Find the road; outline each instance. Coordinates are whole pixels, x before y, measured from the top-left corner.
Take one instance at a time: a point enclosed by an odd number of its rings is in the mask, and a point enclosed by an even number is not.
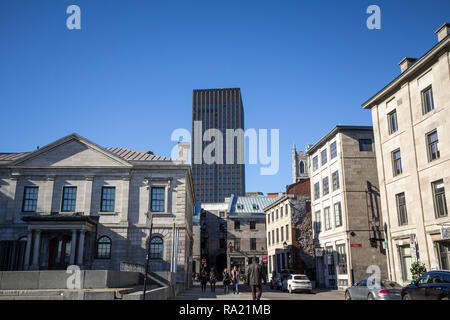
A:
[[[222,284],[216,285],[216,292],[211,292],[208,285],[206,292],[202,294],[199,284],[196,283],[193,288],[182,293],[178,296],[171,299],[172,300],[252,300],[251,292],[248,286],[244,285],[240,285],[240,293],[236,294],[230,293],[226,295],[224,293]],[[344,292],[336,290],[313,290],[313,293],[295,293],[291,294],[277,290],[271,290],[268,286],[264,286],[263,291],[262,300],[344,300]]]

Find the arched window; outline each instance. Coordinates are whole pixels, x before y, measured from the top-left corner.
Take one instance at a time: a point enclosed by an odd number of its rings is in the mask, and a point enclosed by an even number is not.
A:
[[[106,236],[103,236],[99,238],[97,242],[97,259],[110,259],[111,255],[111,240],[110,238]]]
[[[301,174],[305,173],[304,162],[302,161],[300,161],[300,172]]]
[[[161,237],[156,236],[151,239],[150,246],[150,258],[153,259],[163,259],[163,241]]]

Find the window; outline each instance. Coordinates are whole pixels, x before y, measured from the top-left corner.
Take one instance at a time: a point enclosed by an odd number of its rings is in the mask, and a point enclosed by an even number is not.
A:
[[[313,169],[314,171],[318,169],[319,165],[318,160],[318,156],[315,156],[313,159]]]
[[[274,220],[274,211],[272,211],[272,218],[271,216],[272,219],[272,223]]]
[[[330,158],[332,159],[336,157],[337,155],[337,145],[336,141],[332,143],[330,147]]]
[[[324,208],[325,227],[325,230],[330,230],[332,228],[331,225],[331,221],[330,208],[328,207],[326,208]]]
[[[405,193],[401,193],[396,195],[397,208],[398,216],[399,226],[406,225],[408,224],[407,213],[405,197]]]
[[[305,169],[304,162],[302,161],[300,161],[300,166],[299,164],[300,170],[300,174],[304,174],[305,173]]]
[[[428,155],[428,158],[430,162],[432,161],[440,158],[440,153],[438,143],[438,137],[437,132],[436,130],[426,135],[428,136],[427,137]]]
[[[219,213],[219,217],[222,218],[224,218],[225,214],[225,212],[221,211]]]
[[[433,194],[434,198],[434,204],[436,216],[436,218],[444,217],[448,215],[445,194],[444,182],[442,179],[440,180],[432,183]]]
[[[315,224],[314,222],[315,229],[315,233],[318,234],[321,232],[321,212],[320,210],[315,212]]]
[[[272,230],[272,244],[276,243],[275,242],[275,237],[274,232],[276,231]]]
[[[234,229],[236,230],[240,230],[240,221],[236,221],[235,219],[234,224]]]
[[[256,250],[256,238],[250,238],[250,250]]]
[[[400,246],[399,248],[400,258],[402,270],[402,277],[403,281],[411,281],[412,279],[411,266],[413,261],[412,258],[410,249],[410,245],[406,245],[404,246]]]
[[[433,94],[431,86],[426,89],[422,91],[422,98],[423,110],[423,114],[425,114],[429,112],[434,109],[434,108]]]
[[[321,164],[323,165],[327,163],[327,149],[324,149],[321,153]]]
[[[250,230],[255,230],[256,228],[256,221],[250,221]]]
[[[335,226],[338,227],[342,226],[342,217],[341,208],[341,204],[342,203],[338,202],[334,204],[335,222]]]
[[[278,208],[276,211],[276,219],[277,221],[279,217],[278,212]]]
[[[372,151],[372,139],[359,139],[359,147],[360,151]]]
[[[315,199],[319,199],[320,197],[320,183],[318,182],[314,184],[314,197]]]
[[[326,176],[323,180],[323,195],[325,195],[329,193],[329,178],[327,177]]]
[[[334,191],[338,189],[339,189],[339,173],[338,171],[334,171],[336,172],[332,173],[332,179],[333,191]]]
[[[280,218],[283,217],[283,207],[280,207]]]
[[[335,275],[334,257],[333,248],[332,246],[328,246],[330,247],[326,247],[327,258],[328,266],[328,274],[331,275]]]
[[[63,190],[63,194],[61,211],[66,212],[74,212],[75,210],[76,198],[77,188],[75,187],[64,187]]]
[[[97,259],[110,259],[111,255],[111,240],[109,237],[105,236],[102,236],[98,239],[97,244]]]
[[[165,188],[163,187],[152,187],[151,190],[151,211],[154,212],[164,212],[165,208]]]
[[[113,212],[115,207],[115,187],[102,187],[101,202],[101,211],[104,212]]]
[[[271,243],[270,232],[268,232],[268,244],[270,247]]]
[[[276,232],[276,243],[279,243],[279,230],[277,227]]]
[[[288,204],[286,204],[285,207],[285,214],[287,217],[288,213]]]
[[[389,134],[391,134],[398,131],[398,127],[397,114],[396,110],[394,110],[388,114],[388,120]]]
[[[234,250],[236,251],[240,251],[240,240],[241,239],[237,238],[235,239],[234,240]]]
[[[257,204],[252,204],[252,208],[255,210],[258,210],[259,209],[259,205]]]
[[[226,232],[226,224],[224,223],[220,223],[219,228],[219,232],[224,232],[222,233]]]
[[[281,238],[282,243],[284,240],[284,227],[282,226],[280,230]]]
[[[392,152],[393,170],[393,175],[396,176],[402,173],[402,169],[401,156],[400,149],[399,149]]]
[[[243,209],[243,205],[239,203],[237,205],[237,209]]]
[[[156,236],[151,239],[150,246],[150,259],[163,259],[163,241],[161,237]]]
[[[286,240],[289,240],[289,225],[287,224],[285,228],[286,236]]]
[[[24,190],[24,195],[22,209],[23,212],[36,212],[37,205],[38,191],[38,187],[25,187]]]
[[[345,244],[339,244],[341,245],[336,245],[337,256],[338,264],[338,270],[339,274],[347,274],[347,262],[346,257]]]
[[[270,213],[268,213],[267,216],[267,224],[270,224]]]

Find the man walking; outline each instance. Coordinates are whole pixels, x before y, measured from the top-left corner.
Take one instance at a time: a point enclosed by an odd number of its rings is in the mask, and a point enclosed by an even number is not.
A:
[[[250,285],[252,292],[252,299],[255,300],[260,300],[262,293],[262,283],[263,281],[265,285],[266,283],[266,276],[264,268],[259,264],[257,262],[257,258],[253,256],[252,260],[252,264],[248,267],[247,278],[247,284]]]

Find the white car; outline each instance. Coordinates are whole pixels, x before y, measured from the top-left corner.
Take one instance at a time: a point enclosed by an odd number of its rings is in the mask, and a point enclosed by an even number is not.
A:
[[[296,291],[306,291],[311,293],[312,291],[312,286],[311,282],[307,276],[303,274],[293,274],[286,278],[283,282],[283,290],[286,290],[290,292],[288,293],[292,293]]]

